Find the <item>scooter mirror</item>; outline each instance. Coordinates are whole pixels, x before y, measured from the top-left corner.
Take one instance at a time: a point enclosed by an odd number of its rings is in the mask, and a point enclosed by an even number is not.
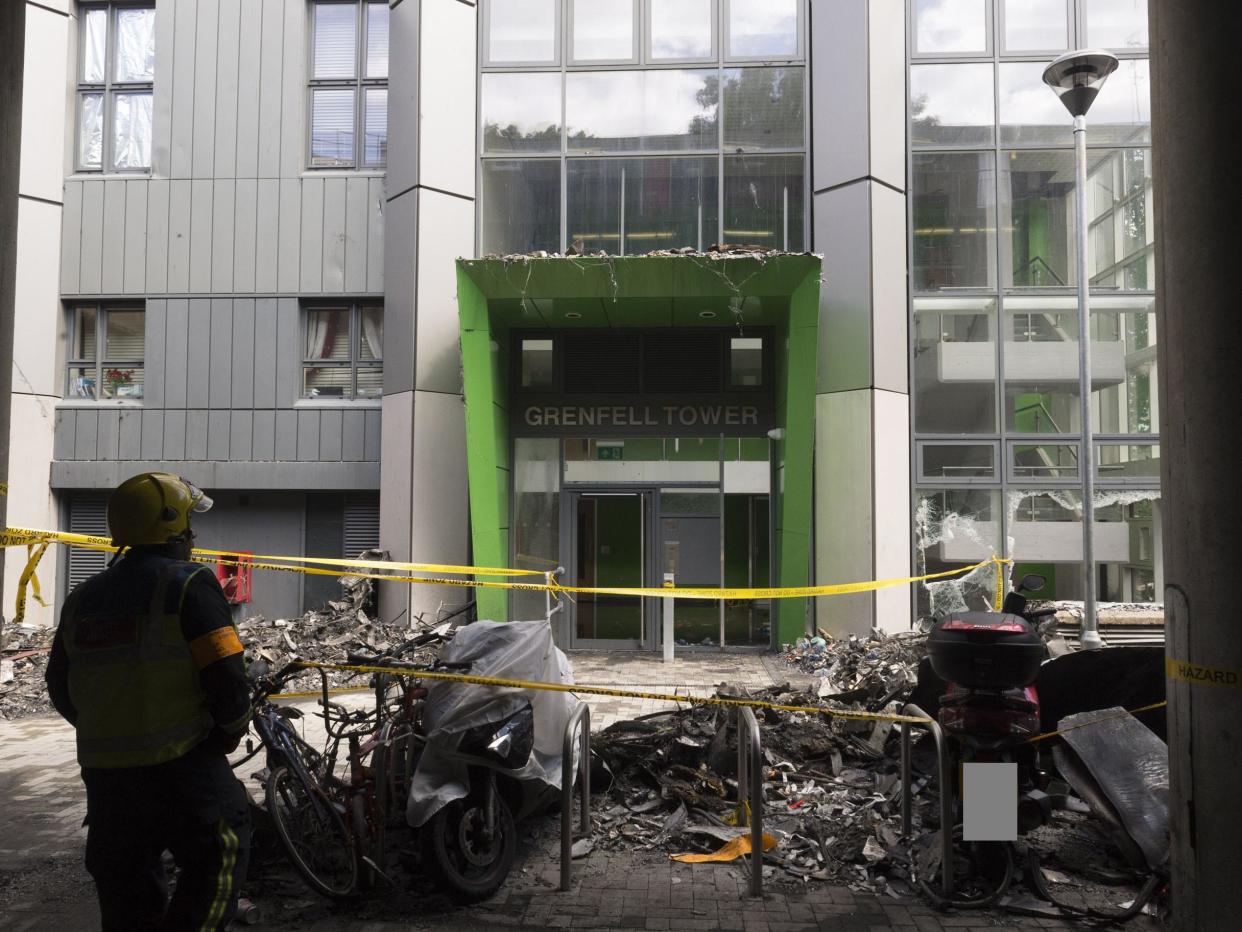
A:
[[[1019,585],[1019,589],[1030,592],[1037,592],[1042,590],[1046,583],[1046,578],[1038,574],[1027,574],[1022,579]]]

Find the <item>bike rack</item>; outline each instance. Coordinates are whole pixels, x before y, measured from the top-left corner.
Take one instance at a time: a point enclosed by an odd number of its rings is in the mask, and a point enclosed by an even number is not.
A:
[[[763,778],[760,731],[752,709],[744,706],[739,708],[737,721],[738,737],[738,803],[740,811],[744,801],[748,801],[750,811],[749,820],[751,831],[751,862],[750,895],[754,897],[762,897],[763,822]]]
[[[590,803],[590,713],[588,703],[580,702],[578,707],[568,719],[563,739],[561,815],[561,870],[560,891],[566,891],[570,889],[573,833],[572,818],[573,775],[573,749],[575,732],[581,723],[579,739],[579,777],[581,794],[580,829],[585,837],[589,837],[591,832]]]
[[[940,814],[942,851],[941,874],[943,893],[947,898],[953,895],[953,866],[952,847],[953,825],[953,793],[950,766],[945,739],[940,725],[917,705],[907,703],[901,714],[911,716],[920,716],[927,719],[926,726],[931,733],[936,747],[938,762],[938,786],[940,793]],[[910,722],[901,722],[901,767],[902,797],[901,806],[902,834],[908,837],[911,832],[911,816],[912,798]]]

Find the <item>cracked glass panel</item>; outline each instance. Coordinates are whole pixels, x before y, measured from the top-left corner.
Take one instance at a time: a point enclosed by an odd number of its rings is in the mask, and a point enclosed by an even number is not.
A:
[[[970,489],[919,490],[914,515],[917,575],[943,572],[976,564],[1001,553],[1001,496],[999,491]],[[941,580],[927,581],[917,584],[917,613],[920,618],[939,616],[951,611],[986,610],[992,606],[996,589],[995,565],[986,565],[963,575]]]
[[[804,68],[735,68],[725,70],[723,92],[723,145],[727,152],[755,151],[769,149],[793,149],[802,146],[805,122],[805,107]]]
[[[763,246],[790,251],[801,251],[804,247],[804,158],[801,154],[772,156],[725,156],[725,165],[723,238],[727,243]]]

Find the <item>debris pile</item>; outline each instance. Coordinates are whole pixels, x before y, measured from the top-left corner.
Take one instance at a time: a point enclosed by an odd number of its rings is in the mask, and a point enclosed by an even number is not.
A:
[[[764,830],[779,842],[765,857],[765,875],[777,882],[829,881],[872,892],[913,893],[905,848],[900,842],[899,730],[892,723],[828,718],[806,713],[755,709],[764,757]],[[731,708],[700,706],[615,723],[592,738],[593,749],[606,772],[608,802],[598,817],[595,845],[604,849],[626,846],[675,852],[715,851],[745,831],[746,816],[739,817],[735,713]],[[827,707],[815,695],[783,685],[749,693],[721,686],[720,695],[745,696],[784,705]],[[924,810],[936,797],[930,791],[914,797],[914,829],[921,834]],[[912,783],[917,795],[927,784],[926,776]]]
[[[31,715],[50,713],[53,709],[45,686],[44,675],[55,629],[27,625],[6,628],[4,646],[0,653],[0,720],[12,720]]]
[[[641,255],[658,257],[689,256],[715,258],[753,257],[763,259],[790,254],[767,246],[722,243],[713,245],[702,251],[690,246],[652,250]],[[565,258],[581,257],[588,258],[614,259],[619,257],[602,250],[587,252],[580,242],[569,246],[564,253],[536,250],[532,252],[502,255],[488,254],[482,257],[492,259],[500,258],[506,261],[519,261],[528,259]]]
[[[801,671],[817,678],[816,696],[850,702],[860,702],[872,712],[909,693],[916,684],[918,662],[926,653],[926,635],[916,631],[889,635],[874,629],[871,638],[864,639],[852,634],[849,638],[833,639],[820,636],[798,639],[796,643],[787,647],[783,655],[784,660]]]

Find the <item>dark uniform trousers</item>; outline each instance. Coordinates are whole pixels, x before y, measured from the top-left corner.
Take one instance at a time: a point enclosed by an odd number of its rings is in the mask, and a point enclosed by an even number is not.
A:
[[[104,932],[221,930],[234,915],[239,886],[245,876],[249,845],[248,798],[221,751],[201,744],[179,758],[153,766],[109,769],[85,768],[82,773],[87,792],[88,831],[85,866],[96,882]],[[170,903],[162,854],[168,849],[181,871]]]

